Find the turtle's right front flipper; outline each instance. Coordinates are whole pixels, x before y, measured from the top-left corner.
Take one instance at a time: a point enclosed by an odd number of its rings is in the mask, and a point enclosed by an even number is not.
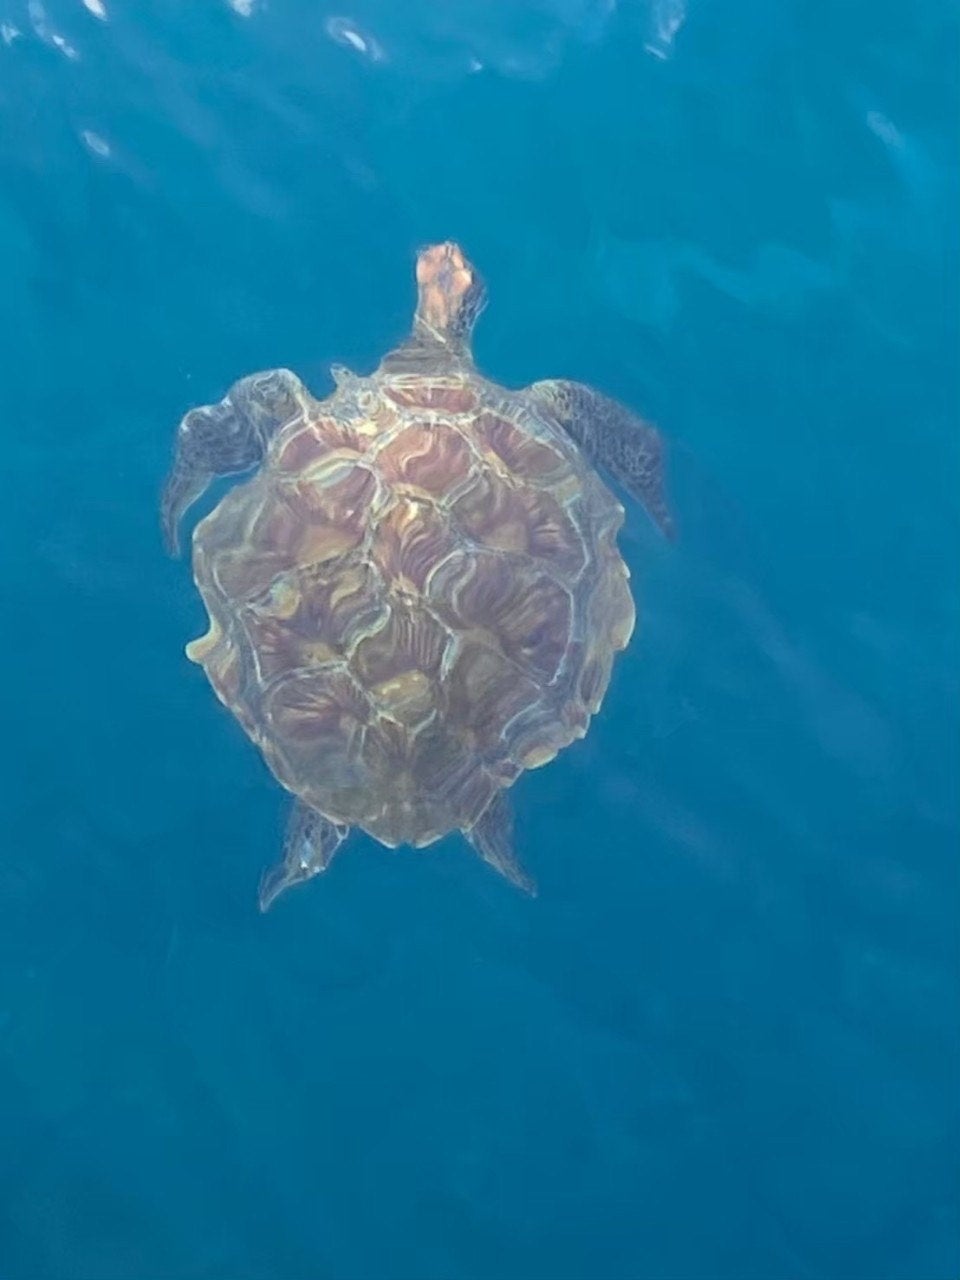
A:
[[[525,393],[563,427],[595,465],[605,468],[630,494],[641,502],[651,519],[664,536],[671,540],[675,538],[675,523],[665,494],[662,440],[657,429],[617,401],[584,384],[565,380],[548,380],[533,384]]]
[[[171,555],[179,555],[179,524],[186,511],[204,492],[214,478],[249,470],[261,461],[270,439],[277,430],[300,414],[309,396],[299,379],[289,370],[278,369],[251,375],[235,383],[220,403],[191,410],[183,419],[177,432],[174,462],[161,498],[161,520],[165,545]]]

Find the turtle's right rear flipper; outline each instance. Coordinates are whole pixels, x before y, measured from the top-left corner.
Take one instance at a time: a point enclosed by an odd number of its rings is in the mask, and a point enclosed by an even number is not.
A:
[[[536,884],[519,863],[513,848],[513,811],[507,795],[502,790],[495,797],[474,825],[463,833],[483,860],[518,888],[531,896],[537,896]]]
[[[289,370],[278,369],[252,375],[237,382],[219,404],[193,409],[183,418],[177,433],[174,462],[165,485],[161,501],[161,520],[165,546],[170,554],[176,556],[180,550],[178,529],[182,517],[216,477],[247,471],[259,463],[273,434],[302,411],[308,395],[300,380]]]

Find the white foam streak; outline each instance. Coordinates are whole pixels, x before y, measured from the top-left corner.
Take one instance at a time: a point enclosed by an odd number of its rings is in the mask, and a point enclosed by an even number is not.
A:
[[[369,60],[375,62],[385,61],[386,56],[383,48],[373,35],[362,32],[349,18],[336,16],[328,19],[324,27],[328,37],[341,46],[350,48]]]
[[[74,61],[80,58],[79,52],[66,39],[52,28],[41,0],[29,0],[28,13],[33,29],[39,39],[57,49],[68,59]]]
[[[83,130],[80,135],[83,142],[92,153],[101,158],[105,159],[111,157],[111,149],[109,144],[98,134],[90,130]]]
[[[674,40],[686,19],[686,0],[653,0],[650,18],[650,34],[644,46],[649,53],[661,60],[665,60],[671,56]]]

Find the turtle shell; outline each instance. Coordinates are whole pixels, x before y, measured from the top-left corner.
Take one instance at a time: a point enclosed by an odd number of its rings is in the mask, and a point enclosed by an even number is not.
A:
[[[470,829],[498,791],[584,734],[606,691],[615,652],[624,648],[634,627],[634,608],[616,538],[624,511],[570,441],[517,396],[473,377],[380,376],[362,380],[322,404],[305,395],[303,412],[275,435],[258,474],[229,493],[194,531],[194,574],[210,616],[210,630],[186,649],[259,747],[280,783],[328,818],[364,830],[387,846],[429,844],[453,829]]]

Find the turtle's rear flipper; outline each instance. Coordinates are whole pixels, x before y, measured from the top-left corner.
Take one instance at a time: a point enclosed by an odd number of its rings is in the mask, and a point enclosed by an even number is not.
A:
[[[260,462],[270,439],[279,428],[299,414],[307,398],[307,392],[298,378],[288,370],[278,369],[252,375],[237,382],[219,404],[193,409],[183,419],[177,432],[174,462],[161,498],[161,520],[165,545],[171,555],[179,555],[178,525],[186,511],[203,493],[214,478],[246,471]]]
[[[617,401],[605,396],[586,385],[567,380],[548,380],[532,384],[528,393],[536,403],[562,426],[594,464],[607,470],[631,495],[639,500],[664,536],[672,540],[675,536],[675,526],[664,492],[663,444],[657,430]]]
[[[470,843],[484,860],[519,889],[532,896],[536,896],[536,885],[517,860],[513,851],[513,816],[511,804],[502,790],[490,804],[473,827],[464,832]]]
[[[331,821],[297,799],[294,803],[287,826],[282,860],[263,874],[260,882],[258,899],[261,912],[266,912],[280,894],[290,887],[303,882],[326,870],[334,855],[349,833],[349,828]]]

